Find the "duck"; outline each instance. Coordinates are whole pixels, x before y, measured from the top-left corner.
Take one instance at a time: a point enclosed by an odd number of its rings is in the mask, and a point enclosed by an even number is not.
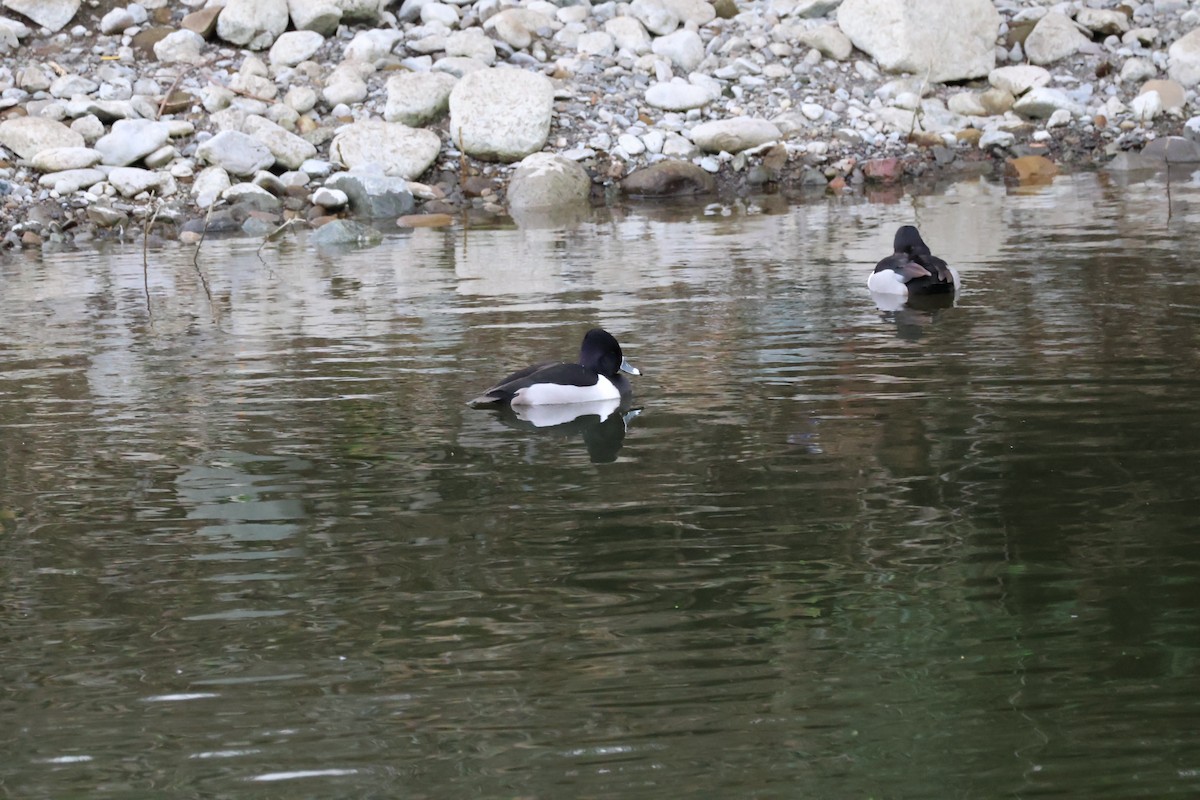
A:
[[[589,403],[601,401],[625,401],[632,395],[632,385],[621,373],[637,376],[642,373],[626,359],[616,338],[603,328],[593,328],[584,335],[577,363],[546,362],[532,365],[507,376],[469,403],[476,407],[500,404],[515,406],[532,406]]]
[[[894,240],[894,253],[878,262],[867,283],[869,290],[876,293],[907,297],[915,295],[952,294],[956,292],[960,284],[959,274],[943,260],[933,255],[915,226],[904,225],[897,230]]]

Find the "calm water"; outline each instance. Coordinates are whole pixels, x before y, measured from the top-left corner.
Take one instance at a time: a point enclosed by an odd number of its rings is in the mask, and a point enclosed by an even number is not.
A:
[[[570,229],[423,230],[391,237],[375,249],[317,255],[299,240],[256,250],[256,242],[206,242],[200,264],[213,289],[208,301],[186,248],[155,250],[144,278],[141,248],[0,259],[0,791],[11,797],[767,798],[1158,797],[1200,794],[1200,272],[1200,188],[1176,183],[1170,220],[1161,183],[1124,188],[1081,174],[1025,194],[981,181],[889,204],[843,201],[605,212]],[[463,404],[493,378],[535,359],[571,355],[592,324],[612,329],[642,372],[628,416],[543,430]],[[899,224],[914,222],[968,285],[954,308],[880,312],[862,285]]]

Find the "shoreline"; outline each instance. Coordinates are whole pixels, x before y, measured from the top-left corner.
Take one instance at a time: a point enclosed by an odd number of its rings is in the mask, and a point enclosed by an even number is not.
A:
[[[1200,129],[1195,84],[1200,82],[1200,27],[1194,67],[1183,47],[1200,14],[1173,0],[1127,5],[1106,12],[1069,2],[1050,7],[965,0],[996,25],[995,45],[936,68],[951,71],[947,80],[884,71],[869,39],[851,41],[861,8],[900,8],[905,0],[717,0],[655,0],[559,7],[537,0],[518,5],[486,0],[458,5],[420,0],[380,8],[377,0],[313,0],[318,5],[375,4],[362,20],[338,23],[325,33],[296,29],[297,12],[244,48],[222,38],[240,35],[220,27],[243,0],[229,0],[224,11],[151,1],[133,7],[106,1],[94,9],[76,8],[57,33],[10,13],[7,65],[0,69],[0,250],[14,250],[151,236],[188,242],[219,232],[263,238],[289,224],[312,225],[328,244],[358,242],[373,224],[443,225],[472,212],[518,217],[522,211],[629,202],[641,197],[718,200],[769,193],[787,198],[866,193],[873,188],[984,174],[1024,183],[1050,180],[1058,172],[1100,168],[1148,173],[1169,163],[1200,161]],[[1065,39],[1044,66],[1032,65],[1040,28],[1066,23]],[[484,87],[477,97],[463,90],[471,81]],[[46,7],[68,6],[79,0],[47,0]],[[985,75],[955,79],[953,69]],[[503,93],[509,106],[487,107]]]

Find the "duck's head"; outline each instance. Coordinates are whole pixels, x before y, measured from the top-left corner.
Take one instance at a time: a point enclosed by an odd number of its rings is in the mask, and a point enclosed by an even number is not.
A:
[[[599,374],[612,379],[620,372],[636,375],[640,375],[640,371],[625,359],[620,346],[615,337],[601,328],[595,328],[588,331],[582,342],[578,363],[594,370]]]
[[[927,254],[931,252],[922,239],[917,229],[910,225],[904,225],[897,230],[894,240],[894,252],[899,253],[915,254],[922,253]]]

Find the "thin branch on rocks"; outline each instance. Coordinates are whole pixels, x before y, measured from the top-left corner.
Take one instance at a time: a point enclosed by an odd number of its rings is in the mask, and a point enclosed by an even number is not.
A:
[[[208,230],[210,220],[214,209],[217,204],[215,202],[210,205],[205,218],[205,223],[193,257],[193,265],[211,306],[213,302],[211,291],[206,277],[203,272],[199,264],[199,254]]]
[[[143,281],[147,313],[148,319],[152,319],[151,301],[148,277],[148,241],[153,225],[161,211],[162,205],[158,198],[154,196],[154,211],[145,224],[143,231]]]
[[[241,96],[272,105],[281,102],[279,99],[263,97],[256,95],[246,90],[239,89],[234,87],[223,84],[210,77],[209,82],[214,85],[218,86]]]
[[[265,236],[256,251],[256,255],[260,261],[265,266],[269,266],[262,256],[262,251],[266,244],[270,242],[276,241],[280,238],[287,232],[295,228],[303,226],[309,226],[308,221],[300,217],[295,217],[284,222],[274,230]]]
[[[194,70],[201,67],[210,67],[215,63],[216,59],[212,59],[201,63],[188,65],[178,73],[171,85],[165,93],[156,113],[156,119],[161,119],[165,108],[171,96],[178,87],[183,78],[189,74]]]

